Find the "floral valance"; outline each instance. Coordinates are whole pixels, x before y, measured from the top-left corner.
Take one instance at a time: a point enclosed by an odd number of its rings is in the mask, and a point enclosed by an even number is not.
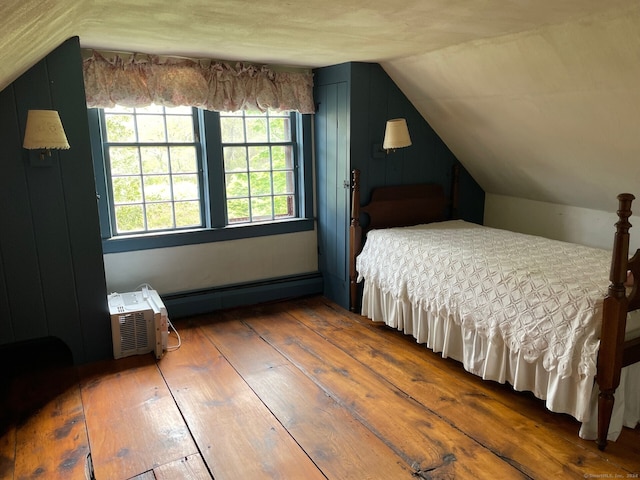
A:
[[[144,54],[110,54],[91,50],[83,60],[84,82],[88,107],[108,108],[117,104],[130,107],[142,107],[153,103],[166,106],[192,106],[214,111],[233,111],[257,109],[263,111],[269,109],[277,111],[293,110],[302,113],[314,113],[313,90],[313,75],[309,72],[276,71],[270,68],[240,63],[233,66],[227,63],[205,60],[195,60],[172,57],[161,57]]]

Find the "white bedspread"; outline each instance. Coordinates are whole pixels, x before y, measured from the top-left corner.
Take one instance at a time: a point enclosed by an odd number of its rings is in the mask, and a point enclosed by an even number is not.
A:
[[[609,251],[479,226],[461,221],[451,221],[419,226],[370,231],[362,252],[357,259],[358,281],[365,280],[362,314],[410,334],[433,350],[461,361],[467,370],[488,379],[510,383],[518,390],[529,390],[546,401],[550,410],[571,414],[583,423],[593,419],[594,404],[593,389],[602,312],[602,302],[607,290],[611,255]],[[609,437],[614,440],[622,425]],[[616,415],[621,415],[618,401]]]

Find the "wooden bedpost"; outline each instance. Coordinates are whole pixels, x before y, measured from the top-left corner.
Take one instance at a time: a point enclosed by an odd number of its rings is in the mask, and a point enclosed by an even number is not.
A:
[[[362,229],[359,222],[360,210],[360,172],[357,168],[352,171],[352,192],[351,211],[350,234],[350,253],[349,251],[350,267],[349,273],[350,279],[350,297],[349,306],[351,311],[356,311],[358,292],[357,282],[356,259],[362,247]]]
[[[618,194],[619,206],[617,213],[619,220],[615,225],[616,229],[613,248],[608,293],[604,300],[602,327],[598,359],[596,380],[600,390],[598,401],[598,432],[597,445],[600,450],[604,450],[607,444],[607,436],[614,404],[614,392],[619,385],[623,358],[623,347],[628,307],[628,301],[624,285],[627,275],[629,255],[629,229],[631,225],[628,220],[631,215],[631,204],[635,197],[631,193]]]

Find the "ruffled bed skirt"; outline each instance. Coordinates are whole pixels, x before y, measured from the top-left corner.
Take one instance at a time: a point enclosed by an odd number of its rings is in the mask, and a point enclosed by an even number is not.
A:
[[[542,362],[527,363],[520,354],[511,352],[503,345],[490,344],[487,339],[470,330],[464,330],[450,318],[434,315],[410,303],[405,299],[395,299],[392,295],[384,293],[369,282],[364,282],[362,314],[374,321],[384,323],[414,337],[418,343],[424,344],[430,349],[446,358],[452,358],[462,363],[466,370],[484,379],[511,384],[516,391],[530,391],[538,398],[545,401],[546,407],[553,412],[569,414],[582,423],[579,435],[585,439],[597,439],[597,405],[598,389],[593,376],[581,378],[569,377],[563,378],[554,371],[548,372],[542,367]],[[634,428],[640,420],[640,363],[622,369],[621,383],[616,391],[614,410],[607,439],[615,442],[624,426]]]

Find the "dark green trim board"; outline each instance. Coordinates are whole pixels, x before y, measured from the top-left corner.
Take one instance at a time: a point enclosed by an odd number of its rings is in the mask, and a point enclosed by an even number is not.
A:
[[[363,204],[369,201],[372,188],[380,186],[436,182],[443,185],[446,192],[451,192],[453,165],[459,162],[444,143],[387,74],[379,64],[353,62],[314,70],[314,94],[317,110],[315,117],[315,133],[318,227],[319,267],[325,279],[324,294],[348,309],[348,228],[350,220],[350,197],[348,188],[351,170],[357,167],[361,172],[361,200]],[[465,169],[461,167],[459,217],[478,224],[483,222],[484,192]],[[398,117],[406,118],[413,144],[388,155],[378,153],[374,147],[382,145],[386,121]]]
[[[70,38],[0,93],[0,139],[5,154],[0,173],[0,221],[4,227],[0,231],[0,343],[19,342],[39,338],[52,337],[60,339],[69,347],[77,364],[109,357],[112,353],[111,337],[102,251],[100,240],[93,169],[89,139],[80,50],[78,38]],[[59,112],[71,149],[64,151],[54,151],[46,166],[37,167],[37,153],[24,150],[21,145],[28,109],[55,109]]]
[[[271,235],[276,235],[313,230],[315,222],[311,219],[294,219],[271,223],[233,226],[215,229],[202,229],[189,231],[169,232],[136,236],[115,237],[101,240],[104,254],[141,250],[224,241]]]
[[[315,96],[319,111],[315,122],[317,151],[316,156],[318,230],[318,263],[325,279],[325,295],[341,305],[348,301],[348,240],[344,235],[344,226],[348,224],[348,207],[350,192],[348,183],[349,177],[348,125],[349,119],[348,97],[349,93],[347,82],[342,81],[325,85],[316,85]],[[331,158],[330,162],[321,159]]]
[[[323,285],[322,277],[318,271],[310,273],[233,285],[229,285],[176,294],[162,295],[163,302],[171,319],[207,313],[222,309],[268,302],[301,296],[318,294],[322,293]]]

